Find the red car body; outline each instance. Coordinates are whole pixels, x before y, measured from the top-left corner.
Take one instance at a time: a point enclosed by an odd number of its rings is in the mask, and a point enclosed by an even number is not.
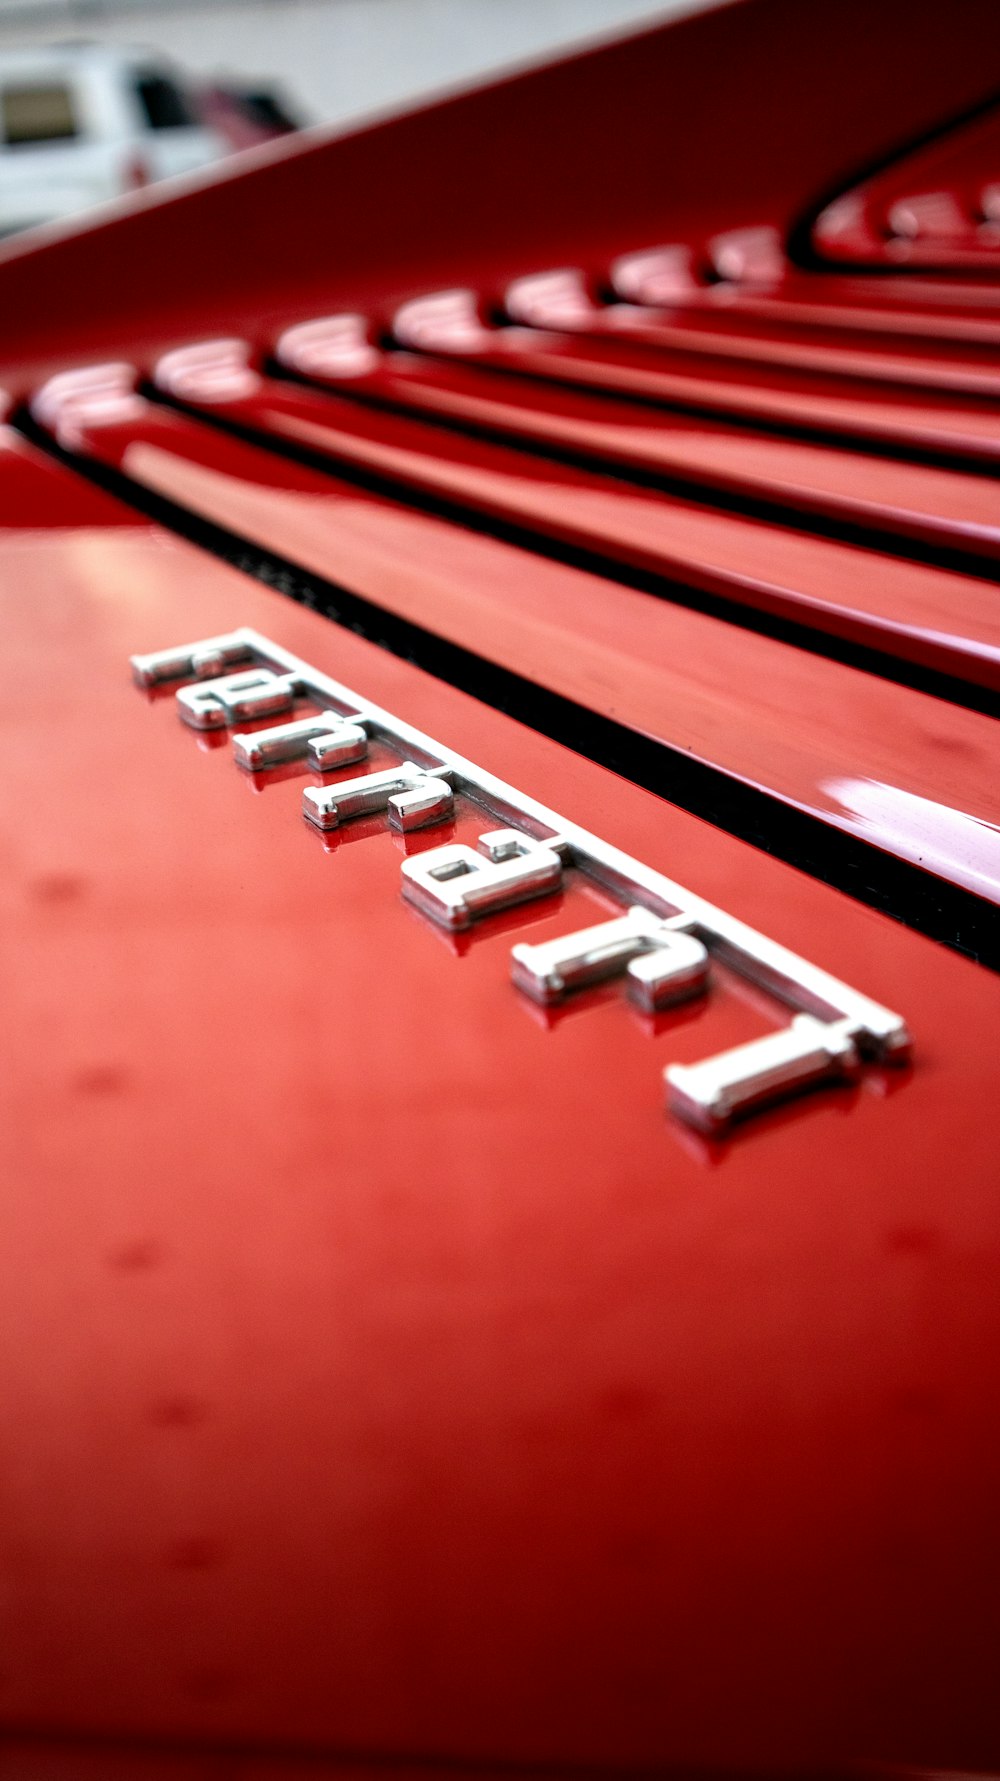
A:
[[[743,0],[349,135],[278,146],[169,200],[142,193],[108,221],[0,252],[1,379],[11,399],[0,455],[5,824],[3,1454],[0,1483],[0,1778],[23,1781],[380,1773],[987,1774],[1000,1769],[997,1056],[1000,860],[997,794],[1000,307],[994,240],[996,24],[988,5]],[[649,1006],[616,966],[534,1001],[523,983],[564,937],[621,919],[630,898],[662,923],[665,884],[681,914],[651,947],[708,952],[710,991]],[[693,1123],[682,1090],[705,1059],[800,1031],[799,1080],[760,1065],[748,1118]],[[492,884],[476,840],[501,822],[497,866],[551,856],[535,896],[441,919],[456,873]],[[229,738],[249,722],[244,748],[284,751],[273,770],[240,771]],[[404,805],[345,791],[365,775],[399,777]]]

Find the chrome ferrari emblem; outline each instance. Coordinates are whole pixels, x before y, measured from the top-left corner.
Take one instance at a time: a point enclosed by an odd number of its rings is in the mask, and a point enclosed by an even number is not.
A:
[[[401,764],[303,790],[303,815],[323,831],[369,812],[386,810],[390,824],[406,832],[448,821],[463,797],[499,824],[479,836],[478,845],[448,844],[422,852],[402,863],[402,894],[432,921],[458,931],[500,910],[552,894],[573,871],[619,901],[622,915],[542,944],[514,944],[510,974],[517,989],[542,1004],[558,1003],[584,986],[616,977],[638,1006],[650,1012],[710,990],[714,960],[763,989],[794,1017],[772,1033],[691,1065],[670,1064],[664,1073],[668,1110],[704,1133],[719,1134],[741,1115],[816,1083],[857,1076],[865,1060],[898,1061],[908,1057],[911,1043],[905,1020],[670,880],[631,858],[331,679],[251,629],[132,659],[133,675],[142,687],[185,681],[177,693],[179,716],[194,729],[213,730],[291,713],[304,701],[316,712],[248,733],[232,733],[236,763],[256,773],[300,757],[316,769],[340,768],[365,758],[371,738],[389,746]]]

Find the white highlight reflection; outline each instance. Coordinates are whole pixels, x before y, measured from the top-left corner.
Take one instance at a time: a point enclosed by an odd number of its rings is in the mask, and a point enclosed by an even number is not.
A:
[[[894,852],[993,901],[1000,901],[1000,826],[894,786],[866,778],[840,777],[822,782],[823,792],[857,819],[851,826]]]

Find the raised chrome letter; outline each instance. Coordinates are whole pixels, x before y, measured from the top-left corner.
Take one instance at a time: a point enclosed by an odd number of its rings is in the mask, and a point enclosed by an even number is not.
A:
[[[856,1077],[861,1065],[851,1020],[824,1023],[809,1015],[799,1015],[784,1029],[719,1054],[691,1066],[671,1065],[665,1071],[668,1109],[711,1135],[724,1131],[734,1118],[759,1106],[825,1080]]]
[[[266,668],[255,667],[237,674],[180,689],[176,695],[180,716],[192,727],[203,730],[223,728],[235,721],[246,721],[290,710],[293,706],[298,685],[298,676],[291,674],[279,675]]]
[[[323,768],[339,767],[364,758],[369,742],[365,730],[359,725],[344,719],[330,710],[309,716],[253,733],[245,734],[237,733],[232,736],[234,756],[239,765],[250,771],[260,771],[289,760],[308,755],[313,765]]]
[[[149,687],[172,679],[196,681],[177,692],[179,713],[201,731],[293,710],[297,697],[309,699],[313,715],[233,739],[237,761],[252,769],[304,755],[319,769],[362,756],[370,733],[390,746],[402,766],[303,792],[303,809],[310,822],[328,831],[352,816],[387,808],[391,825],[409,831],[449,818],[459,798],[500,826],[479,837],[478,850],[461,843],[439,847],[402,862],[402,890],[407,899],[447,929],[463,929],[490,913],[557,891],[568,869],[618,904],[620,915],[551,942],[513,947],[512,972],[518,986],[543,1003],[554,1002],[577,987],[621,974],[630,997],[651,1011],[705,988],[710,963],[756,986],[793,1014],[790,1026],[695,1064],[671,1066],[665,1074],[670,1111],[706,1132],[720,1132],[737,1116],[815,1083],[854,1076],[864,1061],[906,1062],[912,1037],[904,1018],[667,877],[581,828],[253,631],[244,630],[131,660],[138,684]],[[446,292],[403,312],[411,345],[425,330],[441,351],[483,329],[471,294]],[[242,661],[244,671],[206,679]]]
[[[453,812],[453,792],[448,782],[408,762],[399,767],[384,770],[327,787],[310,787],[303,792],[303,814],[316,826],[324,830],[335,829],[341,821],[360,814],[388,809],[390,825],[405,831],[432,825],[447,819]]]
[[[190,676],[199,680],[221,674],[223,670],[253,659],[254,650],[241,633],[233,633],[178,648],[130,657],[130,664],[137,684],[147,687]]]
[[[402,863],[403,895],[440,924],[453,929],[466,929],[473,921],[504,908],[560,888],[563,862],[554,850],[516,830],[506,829],[483,834],[478,841],[479,853],[462,842],[443,846]]]
[[[633,906],[627,914],[542,944],[516,944],[512,950],[512,977],[517,986],[545,1005],[560,1001],[568,991],[624,973],[628,995],[647,1011],[662,1008],[702,991],[707,984],[708,954],[702,942],[639,906]]]

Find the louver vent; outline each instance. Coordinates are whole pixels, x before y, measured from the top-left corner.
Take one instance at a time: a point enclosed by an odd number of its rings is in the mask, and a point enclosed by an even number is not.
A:
[[[602,268],[522,275],[494,304],[463,286],[409,300],[382,329],[361,313],[318,314],[255,341],[226,334],[175,347],[141,368],[117,361],[58,373],[33,398],[29,430],[223,553],[356,624],[684,805],[984,959],[993,959],[991,908],[1000,900],[994,725],[1000,686],[1000,517],[994,476],[1000,449],[1000,285],[796,268],[771,229],[718,235],[700,250],[670,247],[619,256]]]

